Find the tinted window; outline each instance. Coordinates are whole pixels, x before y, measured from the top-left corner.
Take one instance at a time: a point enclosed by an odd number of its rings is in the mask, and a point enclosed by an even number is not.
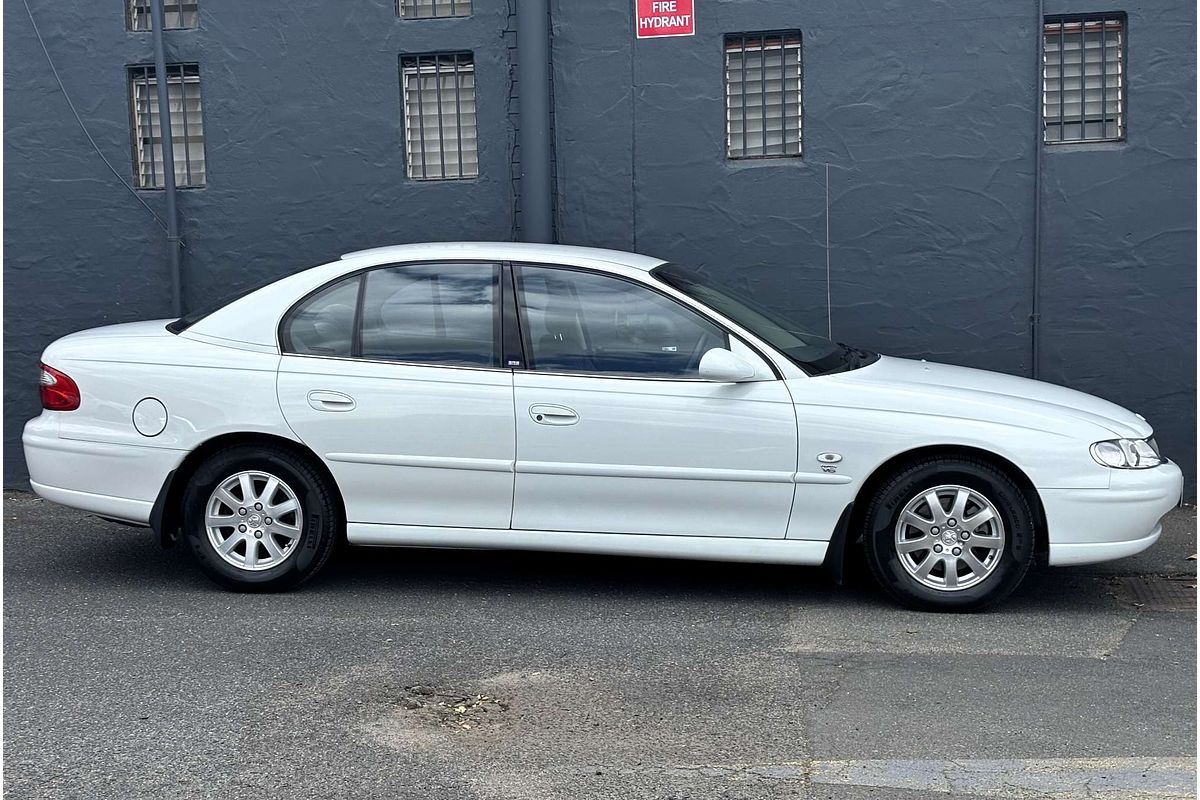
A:
[[[806,330],[786,315],[760,305],[752,299],[717,285],[700,269],[683,267],[676,264],[666,264],[653,270],[651,275],[746,328],[775,348],[811,375],[817,375],[850,370],[873,362],[878,359],[878,354],[834,342]]]
[[[285,321],[281,331],[282,346],[285,351],[298,354],[348,357],[352,355],[354,321],[360,277],[355,276],[318,292],[295,308]]]
[[[710,349],[728,346],[724,330],[674,301],[650,289],[617,278],[572,270],[523,266],[518,269],[522,314],[534,369],[555,372],[580,372],[635,376],[668,377],[696,377],[701,356]]]
[[[362,311],[361,355],[365,358],[410,362],[489,367],[500,365],[495,343],[498,267],[494,265],[438,263],[426,265],[406,265],[367,272]]]
[[[279,277],[274,277],[258,282],[244,289],[222,296],[219,300],[201,307],[168,324],[166,329],[177,334],[189,328],[213,313],[259,289],[278,281]]]

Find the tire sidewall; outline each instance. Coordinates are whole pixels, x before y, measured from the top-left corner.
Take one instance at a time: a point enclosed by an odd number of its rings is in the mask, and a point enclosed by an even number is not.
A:
[[[184,534],[192,552],[208,575],[226,588],[267,591],[289,588],[301,582],[320,567],[334,542],[332,512],[327,492],[319,480],[293,457],[281,451],[238,448],[217,454],[198,468],[184,493],[183,502]],[[269,569],[258,571],[241,570],[225,561],[213,548],[209,540],[204,520],[208,499],[219,484],[233,475],[244,471],[260,471],[276,476],[294,491],[300,503],[304,523],[295,549],[283,563]]]
[[[874,499],[866,516],[865,538],[872,569],[886,590],[908,605],[927,610],[978,610],[1001,600],[1014,590],[1023,578],[1033,557],[1034,537],[1031,512],[1019,488],[1003,474],[982,464],[955,461],[922,464],[906,470],[883,486]],[[957,591],[939,591],[921,584],[904,569],[895,547],[895,528],[901,511],[914,498],[928,489],[944,485],[959,485],[979,492],[996,507],[1004,527],[1005,541],[1000,561],[995,570],[977,585]]]

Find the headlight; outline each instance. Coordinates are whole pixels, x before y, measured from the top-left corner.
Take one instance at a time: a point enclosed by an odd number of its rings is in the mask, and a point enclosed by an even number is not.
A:
[[[1153,440],[1118,439],[1098,442],[1091,445],[1090,451],[1094,460],[1101,465],[1113,468],[1134,469],[1143,469],[1160,465],[1162,461]]]

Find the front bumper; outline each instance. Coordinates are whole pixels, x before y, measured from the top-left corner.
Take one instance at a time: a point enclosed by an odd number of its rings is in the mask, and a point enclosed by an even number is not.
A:
[[[1177,464],[1167,462],[1159,466],[1142,470],[1112,469],[1109,489],[1042,489],[1040,493],[1045,511],[1049,537],[1049,564],[1054,566],[1096,563],[1133,555],[1153,545],[1161,533],[1161,518],[1180,502],[1183,486],[1183,476]]]
[[[138,524],[148,524],[155,499],[169,473],[179,465],[186,453],[181,450],[60,438],[54,412],[47,412],[25,424],[22,440],[32,488],[39,496],[56,503],[108,517]]]

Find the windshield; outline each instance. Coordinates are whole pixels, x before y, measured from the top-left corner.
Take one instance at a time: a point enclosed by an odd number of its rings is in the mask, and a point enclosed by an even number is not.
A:
[[[848,346],[810,332],[778,312],[760,305],[750,298],[736,294],[725,287],[718,287],[698,270],[674,264],[664,264],[650,272],[654,277],[720,313],[742,326],[784,355],[811,375],[829,374],[854,369],[877,360],[878,355],[861,349]]]

